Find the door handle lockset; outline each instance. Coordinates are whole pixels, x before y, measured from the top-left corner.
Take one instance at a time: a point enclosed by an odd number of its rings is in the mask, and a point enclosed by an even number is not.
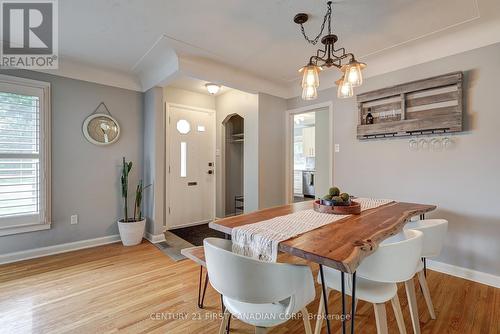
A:
[[[213,170],[208,170],[208,174],[211,174],[209,175],[213,174]]]

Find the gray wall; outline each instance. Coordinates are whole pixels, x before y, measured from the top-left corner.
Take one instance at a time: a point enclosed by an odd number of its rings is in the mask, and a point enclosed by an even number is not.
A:
[[[144,149],[143,153],[144,165],[144,185],[150,185],[144,192],[144,214],[147,219],[147,232],[156,235],[163,233],[165,218],[165,132],[165,118],[163,96],[163,89],[158,87],[153,87],[144,94]]]
[[[359,93],[454,71],[465,71],[465,124],[467,131],[451,137],[454,144],[451,149],[439,152],[427,151],[409,151],[407,139],[396,139],[361,141],[356,140],[356,128],[357,116],[356,99],[336,100],[334,88],[319,92],[319,99],[313,103],[332,100],[334,104],[334,142],[340,144],[340,152],[334,155],[334,182],[350,193],[360,196],[372,196],[407,201],[436,204],[439,208],[428,217],[441,217],[449,220],[449,231],[444,249],[438,261],[500,276],[500,262],[497,257],[500,252],[500,156],[499,152],[500,134],[500,116],[498,108],[498,98],[495,94],[500,76],[500,43],[464,53],[367,79],[365,84],[355,92]],[[289,109],[305,105],[298,97],[287,101]]]
[[[259,133],[258,140],[259,150],[258,154],[259,158],[259,209],[282,205],[286,204],[285,179],[286,181],[285,170],[285,150],[285,138],[286,100],[271,95],[259,93],[259,107]]]
[[[136,185],[142,172],[142,94],[138,92],[35,72],[16,70],[0,70],[1,74],[10,75],[44,81],[51,83],[52,101],[52,228],[48,230],[0,237],[0,254],[118,234],[116,222],[122,215],[122,205],[119,184],[120,167],[122,155],[134,162],[130,180],[131,190]],[[100,147],[87,142],[82,133],[82,125],[86,117],[91,114],[100,102],[105,102],[112,114],[121,125],[121,136],[117,142],[109,146]],[[79,221],[78,225],[70,225],[71,214],[78,214]]]
[[[236,90],[232,90],[216,97],[216,148],[218,153],[216,159],[216,174],[217,186],[216,211],[217,217],[224,217],[224,213],[223,206],[224,200],[223,165],[220,152],[224,152],[224,128],[222,123],[227,116],[236,113],[244,118],[244,131],[245,135],[244,148],[244,182],[245,212],[257,210],[259,206],[259,139],[259,129],[258,95],[246,93]]]

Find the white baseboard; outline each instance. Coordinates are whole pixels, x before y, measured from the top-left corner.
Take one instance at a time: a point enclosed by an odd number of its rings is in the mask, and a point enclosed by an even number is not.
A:
[[[152,243],[158,243],[166,240],[165,237],[165,236],[163,233],[154,235],[148,232],[145,232],[145,238]]]
[[[500,288],[500,276],[496,276],[492,274],[477,271],[470,269],[448,264],[431,260],[427,260],[427,268],[436,271],[480,283],[498,288]]]
[[[38,248],[4,254],[0,255],[0,264],[4,264],[30,259],[72,251],[113,243],[120,241],[120,235],[112,235],[93,239],[90,239],[67,243],[57,245]]]

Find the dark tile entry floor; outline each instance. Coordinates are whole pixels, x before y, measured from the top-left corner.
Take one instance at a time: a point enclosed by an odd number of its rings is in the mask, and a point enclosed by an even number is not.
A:
[[[204,224],[200,225],[170,230],[168,230],[172,233],[194,245],[199,246],[203,245],[203,239],[210,237],[214,237],[223,238],[225,237],[224,233],[214,230],[208,227],[208,224]]]

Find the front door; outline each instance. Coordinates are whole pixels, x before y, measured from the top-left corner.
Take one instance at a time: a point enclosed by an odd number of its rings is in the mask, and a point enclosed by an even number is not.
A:
[[[169,228],[175,228],[203,223],[213,220],[215,216],[215,168],[214,164],[215,152],[215,135],[214,122],[215,112],[193,108],[169,105],[169,112],[170,153],[169,184],[167,190],[169,194]]]

